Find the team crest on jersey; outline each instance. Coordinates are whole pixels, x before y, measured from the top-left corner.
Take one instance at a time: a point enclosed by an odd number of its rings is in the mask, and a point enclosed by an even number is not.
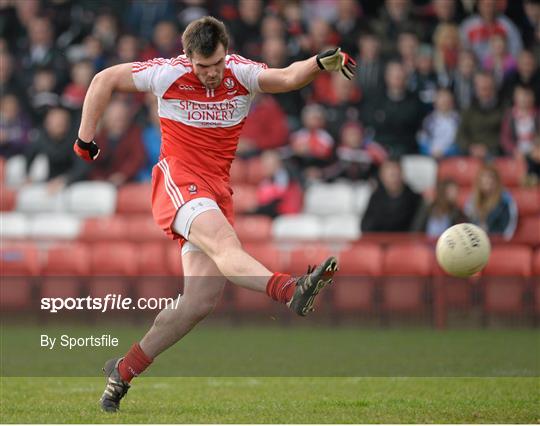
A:
[[[224,85],[227,90],[232,90],[235,86],[235,82],[232,78],[228,77],[227,76],[224,80]]]
[[[190,184],[188,187],[188,192],[193,195],[197,193],[197,186],[194,184]]]

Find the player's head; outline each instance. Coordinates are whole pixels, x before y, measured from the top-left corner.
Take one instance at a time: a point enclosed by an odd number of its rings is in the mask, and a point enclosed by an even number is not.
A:
[[[215,88],[219,86],[222,80],[225,66],[225,57],[229,43],[229,38],[224,24],[220,21],[210,16],[206,16],[190,23],[187,27],[182,36],[182,42],[185,54],[190,60],[192,64],[194,73],[205,86],[209,88]]]

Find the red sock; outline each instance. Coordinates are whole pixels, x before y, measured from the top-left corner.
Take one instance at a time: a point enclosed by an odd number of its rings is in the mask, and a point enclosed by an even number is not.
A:
[[[123,381],[130,382],[132,378],[140,374],[152,363],[153,359],[148,357],[143,351],[138,343],[134,343],[128,352],[119,364],[118,368]]]
[[[266,291],[267,295],[273,299],[282,303],[288,303],[292,297],[294,293],[295,289],[296,279],[287,274],[277,273],[276,271],[269,280],[266,287]]]

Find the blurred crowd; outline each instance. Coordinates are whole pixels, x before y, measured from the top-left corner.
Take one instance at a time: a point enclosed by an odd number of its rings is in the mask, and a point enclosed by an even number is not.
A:
[[[149,1],[127,0],[0,0],[0,156],[25,155],[28,171],[38,154],[46,155],[49,165],[48,181],[51,191],[58,191],[73,182],[85,179],[107,180],[118,186],[131,181],[148,181],[159,155],[160,131],[154,96],[141,94],[115,95],[107,110],[95,140],[102,148],[101,158],[90,167],[71,153],[85,94],[95,73],[111,65],[160,57],[175,57],[182,52],[180,35],[189,22],[210,13],[226,22],[232,41],[231,51],[274,67],[282,67],[336,45],[354,57],[358,65],[356,77],[350,82],[337,73],[323,73],[309,86],[296,92],[256,97],[237,150],[241,158],[260,157],[266,174],[257,191],[258,207],[251,212],[271,216],[302,211],[302,191],[314,182],[367,181],[377,183],[361,225],[364,231],[396,231],[419,230],[436,235],[450,225],[468,218],[494,233],[511,233],[516,219],[515,205],[509,192],[502,188],[496,169],[488,164],[496,157],[507,156],[527,165],[523,185],[537,185],[540,174],[540,0],[356,0],[222,0],[161,0]],[[398,158],[417,153],[439,160],[453,156],[473,156],[485,162],[463,212],[455,202],[455,182],[440,182],[430,198],[415,193],[404,183]]]

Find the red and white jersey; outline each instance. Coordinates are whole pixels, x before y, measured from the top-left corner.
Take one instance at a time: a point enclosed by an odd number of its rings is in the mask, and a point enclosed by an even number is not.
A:
[[[158,58],[143,62],[133,62],[132,73],[135,86],[141,91],[150,91],[157,96],[162,135],[161,158],[172,156],[182,161],[186,170],[211,180],[217,178],[228,181],[230,166],[234,158],[239,137],[253,98],[260,89],[258,82],[258,74],[267,67],[265,64],[254,62],[237,55],[227,55],[223,79],[219,87],[215,89],[209,89],[204,86],[193,72],[191,64],[185,54],[175,58],[167,59]]]

